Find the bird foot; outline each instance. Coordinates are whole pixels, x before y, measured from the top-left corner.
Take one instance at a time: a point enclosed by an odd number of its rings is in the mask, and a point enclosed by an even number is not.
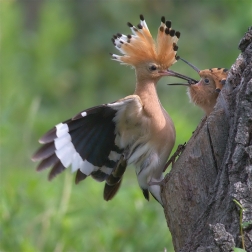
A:
[[[172,163],[172,167],[173,166],[177,157],[179,157],[185,148],[186,144],[186,142],[183,144],[178,145],[177,149],[170,159],[167,162],[163,170],[163,172],[165,172],[169,165]]]

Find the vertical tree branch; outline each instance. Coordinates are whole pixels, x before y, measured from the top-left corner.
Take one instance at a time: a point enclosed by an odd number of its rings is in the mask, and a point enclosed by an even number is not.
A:
[[[233,247],[241,247],[239,209],[232,199],[237,200],[243,208],[243,215],[242,222],[247,224],[244,230],[245,247],[248,251],[252,251],[252,135],[252,26],[240,42],[239,47],[241,53],[231,69],[225,85],[220,94],[214,110],[206,120],[202,122],[189,141],[185,149],[174,165],[171,171],[165,178],[165,182],[162,188],[162,197],[164,204],[164,210],[168,225],[172,235],[175,250],[183,252],[196,251],[231,251]]]

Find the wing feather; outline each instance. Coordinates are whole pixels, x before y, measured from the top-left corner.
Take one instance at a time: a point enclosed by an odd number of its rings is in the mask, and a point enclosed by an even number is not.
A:
[[[51,180],[57,175],[61,173],[61,172],[65,170],[65,168],[61,162],[60,161],[59,159],[58,162],[54,165],[49,174],[48,179]]]
[[[59,160],[57,156],[56,157],[55,153],[49,157],[46,158],[41,161],[37,168],[37,171],[40,171],[47,168],[55,165]]]
[[[33,155],[32,161],[41,160],[36,170],[40,171],[48,167],[52,167],[48,177],[50,180],[63,171],[69,166],[72,166],[72,171],[77,171],[75,181],[76,184],[83,180],[89,175],[99,182],[106,180],[106,184],[104,190],[104,199],[108,200],[112,199],[120,187],[123,175],[127,166],[127,160],[122,161],[122,155],[124,158],[124,148],[132,144],[132,137],[126,137],[120,142],[120,131],[124,129],[121,122],[127,120],[123,117],[127,114],[127,119],[133,122],[137,121],[138,115],[142,111],[142,104],[140,99],[137,95],[133,95],[112,103],[90,108],[79,113],[72,118],[60,123],[50,130],[38,140],[44,145]]]
[[[54,143],[49,142],[44,145],[39,149],[35,153],[32,158],[33,161],[37,161],[43,159],[44,159],[50,156],[55,152],[55,148]]]
[[[81,112],[71,119],[57,125],[52,129],[47,132],[44,136],[40,138],[40,142],[45,144],[33,155],[33,161],[41,160],[41,161],[37,169],[39,171],[51,166],[53,166],[49,175],[50,180],[66,168],[71,165],[73,171],[80,170],[77,174],[76,182],[78,183],[84,176],[80,175],[80,171],[86,175],[92,174],[95,179],[96,176],[98,180],[105,180],[108,174],[96,171],[105,166],[112,170],[115,166],[118,160],[110,160],[109,157],[111,151],[123,152],[119,147],[115,145],[115,139],[116,135],[115,130],[115,123],[113,120],[117,112],[118,111],[106,105],[101,105]],[[120,155],[118,157],[119,160]]]

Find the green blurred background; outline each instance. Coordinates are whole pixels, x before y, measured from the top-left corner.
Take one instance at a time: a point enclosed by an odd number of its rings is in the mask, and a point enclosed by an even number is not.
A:
[[[7,251],[164,251],[165,247],[169,252],[174,250],[162,208],[153,198],[148,203],[143,197],[132,168],[128,169],[119,193],[111,202],[105,202],[102,196],[104,184],[96,182],[90,178],[75,187],[74,177],[68,169],[51,183],[47,181],[47,170],[38,174],[35,170],[36,165],[29,159],[38,146],[37,139],[54,125],[74,115],[83,109],[99,104],[110,102],[130,94],[134,91],[135,78],[133,70],[110,60],[109,52],[117,53],[110,40],[113,34],[119,32],[127,34],[131,32],[125,22],[139,23],[139,14],[144,14],[151,32],[155,37],[160,21],[160,17],[164,15],[173,22],[173,28],[181,32],[178,54],[202,69],[213,67],[230,67],[239,54],[237,47],[240,39],[251,24],[252,10],[251,1],[154,1],[93,1],[25,0],[21,1],[1,0],[0,16],[1,26],[1,116],[1,236],[0,251]],[[173,119],[177,130],[177,145],[188,140],[203,115],[200,109],[190,104],[184,87],[173,87],[165,85],[176,80],[164,77],[157,86],[161,101]],[[172,69],[196,78],[198,74],[181,62],[177,62]]]

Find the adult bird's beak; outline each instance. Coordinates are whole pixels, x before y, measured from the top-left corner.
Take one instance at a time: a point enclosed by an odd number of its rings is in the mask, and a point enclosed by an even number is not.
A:
[[[166,85],[181,85],[190,87],[192,84],[196,84],[194,83],[171,83]]]
[[[195,80],[186,76],[179,74],[170,70],[168,70],[174,73],[174,75],[172,75],[188,81],[188,83],[177,83],[167,84],[170,85],[181,85],[190,87],[192,85],[197,83],[198,81]],[[200,72],[200,69],[199,69],[190,63],[179,56],[177,56],[176,59],[179,60],[179,59],[186,63],[187,64],[191,67],[198,73]],[[185,77],[187,78],[184,78]]]
[[[168,72],[168,76],[171,76],[175,77],[188,81],[188,84],[194,84],[198,82],[198,81],[194,79],[189,77],[176,72],[169,69],[166,71]]]
[[[198,81],[194,79],[184,75],[176,72],[169,69],[168,69],[164,71],[159,71],[160,74],[164,76],[168,76],[175,77],[188,81],[188,84],[194,84],[198,82]]]
[[[187,64],[191,67],[198,73],[200,72],[200,69],[199,69],[195,66],[184,59],[179,56],[177,56],[176,59],[179,60],[179,59],[186,63]]]

